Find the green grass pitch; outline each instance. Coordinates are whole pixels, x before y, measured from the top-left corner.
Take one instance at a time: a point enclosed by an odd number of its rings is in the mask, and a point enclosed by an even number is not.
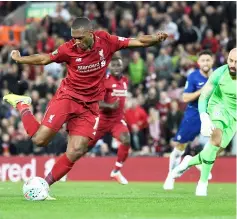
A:
[[[0,219],[97,219],[156,219],[160,218],[169,219],[181,219],[185,218],[200,219],[232,219],[236,218],[236,188],[235,184],[221,184],[209,183],[209,197],[194,197],[195,185],[194,183],[177,183],[174,191],[163,191],[161,183],[136,183],[132,182],[125,186],[120,185],[115,182],[75,182],[57,183],[51,189],[51,194],[58,199],[55,201],[44,201],[36,202],[26,201],[22,194],[22,183],[0,182]]]

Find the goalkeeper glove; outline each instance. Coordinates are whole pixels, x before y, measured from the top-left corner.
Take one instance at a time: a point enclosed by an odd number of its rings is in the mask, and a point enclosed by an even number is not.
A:
[[[203,136],[207,136],[208,137],[212,135],[213,131],[215,128],[215,127],[210,118],[209,113],[208,115],[205,111],[205,113],[201,113],[200,115],[201,123],[201,133]]]

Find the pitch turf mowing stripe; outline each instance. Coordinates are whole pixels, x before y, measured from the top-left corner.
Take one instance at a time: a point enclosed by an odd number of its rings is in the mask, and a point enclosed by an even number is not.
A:
[[[70,219],[74,218],[87,219],[180,219],[234,219],[236,214],[235,207],[236,201],[235,197],[236,191],[235,184],[209,184],[209,197],[195,197],[194,195],[196,184],[182,183],[177,183],[174,191],[167,192],[162,189],[162,184],[158,183],[131,183],[126,186],[122,186],[114,182],[73,182],[59,183],[52,187],[51,194],[55,196],[58,200],[54,201],[32,202],[24,200],[22,193],[22,183],[8,183],[0,183],[0,199],[0,219],[42,219],[46,218],[55,219]]]

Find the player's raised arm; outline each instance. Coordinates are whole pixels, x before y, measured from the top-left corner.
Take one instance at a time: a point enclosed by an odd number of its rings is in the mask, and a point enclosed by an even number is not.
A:
[[[11,58],[18,63],[24,64],[39,65],[46,65],[52,62],[49,54],[36,54],[28,56],[21,56],[20,52],[17,50],[13,50],[11,53]]]
[[[208,102],[210,98],[212,93],[213,93],[215,86],[216,86],[211,78],[210,78],[204,86],[201,92],[201,96],[200,94],[198,105],[199,113],[202,113],[207,111]]]
[[[222,74],[222,68],[224,67],[220,67],[212,73],[207,82],[202,89],[200,97],[199,96],[198,109],[200,114],[201,126],[201,134],[204,136],[210,136],[215,128],[214,124],[212,122],[208,113],[207,112],[208,103],[211,96],[215,89]]]
[[[61,63],[65,62],[69,63],[69,59],[67,47],[67,43],[64,43],[58,47],[58,49],[51,53],[47,54],[36,54],[28,56],[21,56],[19,51],[17,50],[13,50],[11,53],[11,58],[17,62],[17,63],[35,65],[45,65],[49,64],[53,62]]]
[[[161,31],[156,34],[150,35],[146,35],[140,36],[136,38],[132,38],[129,40],[128,47],[149,47],[160,43],[164,41],[168,36],[168,34],[164,32]]]
[[[207,111],[208,102],[211,96],[217,85],[221,75],[220,76],[221,71],[219,70],[223,67],[220,67],[212,73],[212,74],[209,78],[207,82],[204,86],[201,91],[201,94],[199,98],[198,105],[199,114],[204,113]]]

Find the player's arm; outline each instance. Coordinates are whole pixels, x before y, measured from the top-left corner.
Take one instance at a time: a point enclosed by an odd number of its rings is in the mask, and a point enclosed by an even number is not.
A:
[[[168,34],[164,32],[161,31],[156,34],[150,35],[146,35],[140,36],[136,38],[130,38],[128,45],[128,47],[148,47],[159,44],[160,43],[164,41],[168,36]]]
[[[191,73],[188,77],[186,82],[184,92],[182,96],[183,101],[186,103],[192,102],[193,101],[199,98],[200,94],[201,94],[201,90],[199,90],[195,91],[194,74],[195,73]]]
[[[100,101],[99,104],[100,109],[111,109],[109,110],[117,109],[119,106],[119,99],[117,100],[113,103],[110,104],[103,101]]]
[[[216,75],[215,72],[210,76],[210,77],[207,82],[201,90],[201,94],[199,98],[198,104],[198,108],[200,115],[201,113],[205,113],[207,112],[207,108],[209,100],[216,87],[218,83],[217,83],[219,79],[218,78],[218,71]]]
[[[190,93],[183,93],[182,99],[183,97],[183,102],[188,103],[193,101],[199,98],[199,97],[201,93],[201,89],[194,92]]]
[[[223,72],[218,69],[212,73],[207,82],[202,89],[201,94],[199,98],[198,105],[198,109],[200,114],[201,124],[201,134],[205,136],[211,136],[215,127],[208,113],[207,114],[207,109],[209,100],[212,95],[218,84],[218,82],[222,73]]]
[[[13,50],[11,53],[11,58],[18,63],[23,64],[40,65],[46,65],[52,62],[49,54],[38,54],[27,56],[21,56],[19,51],[17,50]]]

